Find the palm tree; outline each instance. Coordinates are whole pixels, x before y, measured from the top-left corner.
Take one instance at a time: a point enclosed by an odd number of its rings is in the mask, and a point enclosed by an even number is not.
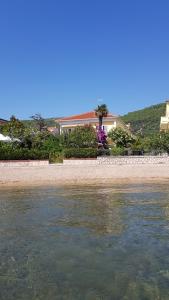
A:
[[[108,113],[108,109],[106,105],[107,104],[101,104],[103,105],[98,105],[98,106],[95,110],[95,115],[98,117],[99,121],[99,128],[103,127],[102,126],[103,121],[103,117],[107,117]]]

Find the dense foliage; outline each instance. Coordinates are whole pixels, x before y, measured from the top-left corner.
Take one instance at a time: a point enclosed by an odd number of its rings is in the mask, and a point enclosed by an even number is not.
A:
[[[138,150],[143,151],[144,154],[154,154],[154,155],[158,154],[167,153],[169,154],[169,132],[163,132],[156,134],[145,137],[137,137],[134,144],[130,148],[134,151]]]
[[[42,114],[36,114],[30,117],[33,119],[35,126],[36,127],[38,131],[42,132],[47,126],[46,125],[45,119],[40,115]]]
[[[97,156],[97,149],[95,148],[68,148],[70,149],[65,149],[64,152],[64,157],[67,158],[96,158]]]
[[[92,126],[77,127],[69,134],[57,135],[53,135],[47,131],[43,118],[39,115],[35,115],[33,119],[35,123],[33,126],[25,126],[25,124],[13,116],[7,124],[1,128],[1,132],[5,135],[7,135],[13,138],[15,137],[19,138],[18,142],[8,143],[0,143],[0,160],[19,159],[48,159],[52,162],[63,162],[63,150],[65,150],[65,155],[69,157],[73,156],[74,157],[97,157],[97,137],[96,132]],[[75,147],[76,151],[73,150],[74,149]],[[82,148],[83,150],[78,150]]]
[[[150,135],[159,132],[160,120],[161,116],[165,116],[165,103],[161,103],[161,104],[154,105],[143,109],[132,112],[130,112],[127,114],[123,116],[121,116],[121,118],[126,124],[130,123],[132,132],[136,134],[140,133],[144,136]],[[55,122],[56,118],[47,118],[49,119],[44,119],[46,126],[54,126],[58,127],[58,124]],[[27,120],[23,121],[24,125],[33,127],[35,124],[33,120]],[[95,109],[97,117],[99,117],[99,109],[100,111],[100,106]],[[105,113],[103,108],[103,114],[106,114],[106,110],[108,112],[107,106],[105,111]]]
[[[116,156],[120,156],[125,155],[125,149],[122,147],[112,147],[111,151],[111,155]]]
[[[113,144],[111,146],[111,154],[114,155],[140,155],[144,154],[155,155],[166,153],[168,153],[169,155],[169,132],[159,132],[155,134],[151,135],[145,137],[138,135],[133,136],[126,132],[120,128],[115,129],[109,132],[109,137],[111,140]]]
[[[24,124],[18,119],[14,116],[11,116],[10,121],[6,123],[2,126],[1,125],[1,129],[0,131],[5,135],[10,136],[13,140],[13,138],[17,138],[21,139],[24,134],[25,128]]]
[[[41,150],[37,149],[30,149],[18,147],[18,145],[13,144],[9,143],[5,143],[1,142],[0,145],[0,160],[26,160],[45,159],[49,159],[49,153],[46,151]]]
[[[97,156],[109,156],[111,153],[110,149],[100,148],[98,148],[97,152]]]
[[[37,119],[33,122],[38,122],[36,126],[26,126],[19,120],[16,117],[12,116],[9,122],[3,125],[0,130],[5,135],[9,135],[12,139],[13,143],[0,142],[0,160],[14,160],[19,159],[23,160],[30,159],[48,159],[52,162],[62,162],[64,157],[67,158],[94,158],[100,155],[144,155],[149,154],[156,155],[165,153],[169,153],[169,132],[157,132],[157,133],[145,136],[139,132],[139,134],[131,134],[121,128],[117,128],[109,132],[108,137],[109,137],[107,147],[100,147],[97,137],[97,132],[93,127],[88,125],[81,127],[75,127],[71,133],[65,133],[61,135],[52,135],[47,129],[43,122],[42,118],[36,115]]]
[[[18,138],[17,142],[8,143],[0,142],[0,160],[6,160],[13,159],[11,160],[26,159],[50,159],[50,161],[54,162],[60,159],[62,155],[62,151],[61,136],[54,136],[49,132],[47,130],[43,118],[39,115],[35,115],[34,120],[35,123],[34,126],[26,126],[24,123],[13,116],[11,117],[9,122],[2,126],[0,130],[5,136],[7,135],[11,137],[14,141]]]
[[[81,126],[75,127],[75,128],[71,133],[65,134],[62,137],[62,143],[64,148],[96,148],[97,146],[97,138],[95,129],[91,126],[89,125],[85,125],[87,126]]]
[[[113,130],[111,130],[108,134],[108,136],[112,141],[115,145],[116,147],[120,147],[127,148],[131,146],[134,142],[135,140],[133,136],[126,131],[121,128],[117,128]]]
[[[124,122],[126,123],[130,123],[131,125],[131,129],[135,134],[139,133],[143,135],[143,136],[147,136],[159,132],[160,124],[160,118],[165,115],[165,103],[161,103],[161,104],[151,106],[144,109],[132,112],[130,112],[127,114],[121,117]]]

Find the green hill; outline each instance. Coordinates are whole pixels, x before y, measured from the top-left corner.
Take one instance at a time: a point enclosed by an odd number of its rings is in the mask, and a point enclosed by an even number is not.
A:
[[[158,132],[159,132],[160,122],[160,118],[165,115],[165,103],[161,103],[161,104],[154,105],[137,111],[131,112],[123,116],[121,116],[122,120],[126,123],[130,123],[131,125],[131,129],[133,133],[142,132],[144,136],[149,135]]]
[[[46,118],[45,120],[44,118],[46,126],[49,127],[56,127],[54,126],[58,127],[57,126],[56,120],[59,118]],[[32,120],[22,120],[23,123],[27,126],[32,126],[36,123]]]
[[[161,104],[154,105],[137,111],[131,112],[125,115],[121,116],[121,118],[126,124],[129,123],[131,124],[131,131],[134,133],[142,132],[142,134],[146,136],[155,133],[159,132],[160,122],[160,118],[165,115],[165,107],[166,107],[165,103],[159,103]],[[47,118],[49,119],[45,119],[46,126],[57,126],[57,123],[54,121],[60,118]],[[29,126],[34,124],[34,120],[24,120],[25,125]]]

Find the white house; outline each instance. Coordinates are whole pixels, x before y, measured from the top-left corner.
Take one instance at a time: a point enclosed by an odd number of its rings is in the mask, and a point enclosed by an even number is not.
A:
[[[166,115],[161,117],[160,125],[160,129],[161,131],[165,131],[169,130],[169,100],[167,100],[166,103]]]
[[[92,112],[88,112],[76,115],[65,117],[58,120],[56,121],[59,123],[60,127],[60,133],[67,132],[71,132],[75,127],[79,126],[90,125],[94,127],[95,128],[97,128],[99,125],[98,117],[95,115],[95,111],[90,111]],[[118,127],[123,127],[121,128],[127,129],[127,127],[120,118],[120,117],[109,113],[107,116],[103,118],[103,127],[106,133],[107,133],[112,129],[114,129]]]

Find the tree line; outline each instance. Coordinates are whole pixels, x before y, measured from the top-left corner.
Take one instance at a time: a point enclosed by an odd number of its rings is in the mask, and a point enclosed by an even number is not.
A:
[[[52,162],[61,162],[65,156],[66,158],[75,157],[95,157],[99,155],[128,155],[133,154],[137,155],[144,154],[153,154],[155,155],[165,153],[169,154],[169,132],[159,132],[145,137],[140,133],[136,134],[130,133],[121,128],[117,128],[109,132],[107,137],[105,134],[102,147],[99,146],[100,142],[97,131],[90,125],[75,127],[75,129],[69,133],[57,134],[53,134],[48,131],[45,121],[39,113],[31,117],[34,122],[28,125],[23,122],[14,116],[11,117],[9,122],[1,126],[0,131],[2,134],[10,136],[12,140],[17,137],[18,141],[8,143],[0,142],[0,159],[48,159]],[[95,111],[99,121],[99,129],[102,129],[103,118],[108,115],[108,110],[106,104],[98,106]]]

